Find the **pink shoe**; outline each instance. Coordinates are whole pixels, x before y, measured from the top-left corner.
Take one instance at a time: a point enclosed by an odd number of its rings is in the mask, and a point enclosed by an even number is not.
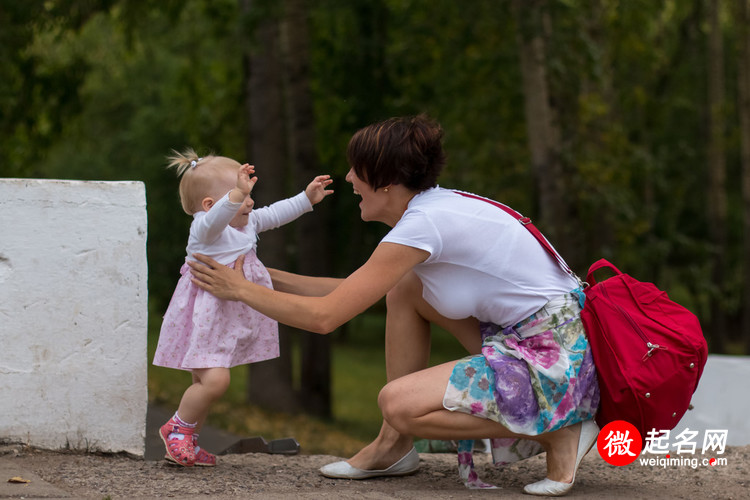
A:
[[[194,449],[198,451],[195,452],[195,460],[194,465],[199,466],[211,467],[216,466],[217,461],[217,457],[215,455],[208,452],[204,449],[198,446],[197,441],[197,436],[193,434],[193,439]]]
[[[189,467],[194,465],[196,461],[193,439],[194,429],[182,426],[177,423],[173,417],[161,427],[159,433],[166,448],[166,454],[164,458],[179,465]],[[183,439],[176,438],[169,439],[170,433],[178,433],[184,435]]]

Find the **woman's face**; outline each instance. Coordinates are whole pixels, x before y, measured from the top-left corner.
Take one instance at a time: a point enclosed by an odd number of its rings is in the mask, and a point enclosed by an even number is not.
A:
[[[353,185],[354,195],[358,195],[363,199],[359,204],[361,212],[361,217],[363,221],[378,221],[388,223],[392,222],[387,217],[387,205],[388,197],[382,188],[377,191],[373,190],[369,184],[358,177],[353,168],[350,169],[346,176],[345,180]]]

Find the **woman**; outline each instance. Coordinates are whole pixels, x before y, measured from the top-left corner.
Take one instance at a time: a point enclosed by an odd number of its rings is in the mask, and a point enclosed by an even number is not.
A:
[[[424,116],[410,118],[394,118],[360,129],[351,139],[346,153],[351,168],[346,177],[359,197],[362,220],[384,222],[392,228],[362,267],[343,280],[302,276],[271,270],[275,291],[246,281],[241,273],[196,255],[202,264],[191,264],[196,284],[221,298],[238,300],[283,323],[325,335],[386,296],[386,367],[388,383],[378,397],[384,420],[379,436],[348,461],[326,465],[320,470],[325,476],[356,479],[413,473],[420,463],[412,438],[469,440],[493,438],[493,459],[504,464],[546,450],[547,478],[524,487],[527,494],[562,495],[572,487],[578,465],[595,441],[598,430],[592,419],[598,404],[598,386],[588,343],[579,317],[581,296],[576,279],[564,271],[518,221],[483,199],[437,187],[437,178],[445,162],[441,127]],[[472,356],[428,369],[430,323],[437,324],[453,334]],[[459,471],[469,487],[484,487],[474,472],[469,449],[459,449]]]

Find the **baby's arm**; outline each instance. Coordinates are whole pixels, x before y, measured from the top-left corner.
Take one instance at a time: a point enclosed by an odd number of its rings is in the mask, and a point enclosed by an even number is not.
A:
[[[296,219],[306,212],[312,211],[312,205],[305,192],[301,192],[297,195],[290,198],[278,201],[268,206],[253,210],[250,214],[251,223],[247,225],[247,230],[253,230],[258,233],[277,228]]]
[[[251,192],[258,178],[249,176],[255,172],[253,166],[245,164],[238,171],[236,185],[227,195],[223,196],[213,204],[205,215],[192,223],[191,232],[200,243],[208,244],[216,240],[226,228],[236,214],[239,206]]]
[[[307,187],[305,191],[300,193],[296,196],[283,200],[274,203],[269,206],[254,210],[251,214],[251,218],[255,223],[255,231],[258,233],[279,227],[296,219],[306,212],[312,211],[312,205],[318,203],[325,197],[334,191],[324,189],[333,182],[328,175],[321,175],[316,177]]]

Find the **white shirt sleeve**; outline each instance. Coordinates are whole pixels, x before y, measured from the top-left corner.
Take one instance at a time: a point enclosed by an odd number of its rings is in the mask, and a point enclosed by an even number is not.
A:
[[[278,201],[268,206],[253,210],[250,214],[250,221],[257,233],[277,228],[296,219],[305,213],[313,210],[312,205],[304,191],[293,197]]]
[[[209,244],[215,241],[222,233],[232,219],[236,214],[242,203],[234,203],[229,200],[229,194],[227,193],[207,212],[203,212],[201,216],[196,217],[192,226],[191,231],[199,243]]]
[[[426,251],[431,254],[424,263],[432,262],[439,258],[442,251],[442,240],[439,232],[432,221],[425,213],[415,210],[408,210],[404,215],[388,234],[381,241],[386,242],[395,243],[420,249]]]

